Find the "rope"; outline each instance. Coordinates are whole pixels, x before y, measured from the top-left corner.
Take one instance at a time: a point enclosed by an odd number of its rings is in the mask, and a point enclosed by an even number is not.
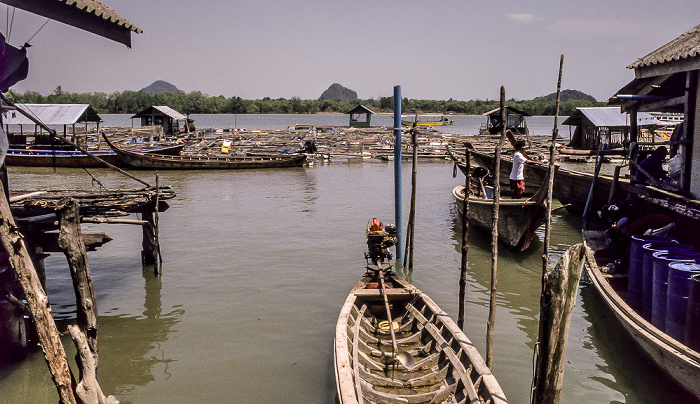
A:
[[[26,41],[24,46],[26,46],[41,30],[47,25],[50,20],[50,19],[47,18],[47,19],[43,25],[31,36],[29,40]]]

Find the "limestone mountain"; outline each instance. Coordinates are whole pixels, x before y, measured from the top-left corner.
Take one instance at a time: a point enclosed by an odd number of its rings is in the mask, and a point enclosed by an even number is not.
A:
[[[334,83],[326,90],[322,94],[319,98],[320,101],[325,99],[330,100],[342,100],[340,101],[357,99],[357,93],[354,91],[342,86],[338,83]]]
[[[581,101],[598,102],[594,97],[577,90],[566,89],[566,90],[561,91],[560,101],[563,102],[572,100]],[[541,97],[549,101],[556,101],[556,92],[548,95]]]
[[[148,86],[141,89],[140,91],[150,94],[156,94],[164,92],[177,92],[180,90],[176,86],[168,82],[161,80],[157,80]]]

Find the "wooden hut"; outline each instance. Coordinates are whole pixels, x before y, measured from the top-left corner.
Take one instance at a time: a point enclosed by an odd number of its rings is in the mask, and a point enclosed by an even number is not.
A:
[[[590,150],[596,150],[601,143],[607,144],[609,148],[621,147],[629,141],[631,124],[629,114],[620,111],[619,107],[588,107],[584,108],[577,108],[574,113],[561,123],[565,125],[569,125],[571,137],[570,147],[577,149]],[[660,123],[650,113],[638,113],[637,118],[637,127],[653,141],[653,133],[655,126]]]
[[[672,137],[670,148],[672,158],[678,152],[682,161],[678,188],[682,194],[700,198],[700,127],[700,94],[698,80],[700,73],[700,24],[660,48],[639,59],[627,67],[635,71],[635,79],[623,87],[610,99],[609,103],[620,106],[622,111],[630,113],[632,125],[630,137],[632,158],[636,159],[637,146],[646,146],[637,137],[636,118],[642,112],[659,112],[682,113],[684,118],[677,135]]]
[[[62,127],[64,137],[69,137],[68,127],[71,128],[70,135],[72,142],[83,143],[85,136],[79,137],[76,129],[76,125],[84,126],[83,134],[87,134],[90,125],[96,125],[95,131],[99,132],[99,124],[103,121],[89,104],[23,104],[17,103],[17,107],[29,112],[39,120],[53,129]],[[10,109],[3,113],[3,120],[11,148],[27,148],[27,135],[34,136],[34,145],[38,146],[55,144],[48,133],[46,133],[33,121],[15,110]],[[34,129],[30,132],[25,132],[25,126],[29,126]],[[11,135],[10,130],[14,131]]]
[[[167,106],[151,106],[131,117],[131,119],[140,118],[141,120],[141,126],[162,126],[163,130],[163,133],[167,135],[180,133],[180,122],[183,123],[185,130],[187,129],[187,117],[183,114]]]
[[[369,127],[370,125],[371,115],[375,114],[375,112],[363,105],[359,105],[353,109],[349,113],[350,117],[349,124],[350,127]]]
[[[506,129],[510,130],[517,135],[530,135],[524,118],[531,115],[524,112],[508,106],[505,106],[506,118]],[[480,133],[484,133],[486,131],[491,134],[495,134],[500,133],[503,126],[501,119],[501,108],[500,107],[482,114],[487,117],[487,122],[485,126],[481,128]]]

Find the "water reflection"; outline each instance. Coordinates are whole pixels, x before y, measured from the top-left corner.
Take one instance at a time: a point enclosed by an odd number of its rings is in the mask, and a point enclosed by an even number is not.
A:
[[[102,389],[122,399],[128,396],[136,386],[143,386],[155,379],[154,374],[161,372],[165,381],[171,376],[169,366],[174,360],[163,346],[165,342],[185,311],[180,305],[174,306],[164,313],[161,298],[162,283],[160,277],[154,274],[153,267],[144,267],[143,272],[145,295],[142,316],[121,315],[100,317],[100,369]],[[124,371],[124,363],[129,363],[128,372]]]

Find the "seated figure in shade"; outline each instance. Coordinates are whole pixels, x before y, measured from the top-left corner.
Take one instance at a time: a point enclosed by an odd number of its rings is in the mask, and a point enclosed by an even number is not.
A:
[[[662,180],[666,177],[666,173],[663,169],[663,163],[668,151],[665,146],[660,146],[639,164],[639,168],[645,171],[656,180]],[[649,182],[649,178],[643,174],[641,170],[637,169],[635,175],[635,179],[640,182]]]

